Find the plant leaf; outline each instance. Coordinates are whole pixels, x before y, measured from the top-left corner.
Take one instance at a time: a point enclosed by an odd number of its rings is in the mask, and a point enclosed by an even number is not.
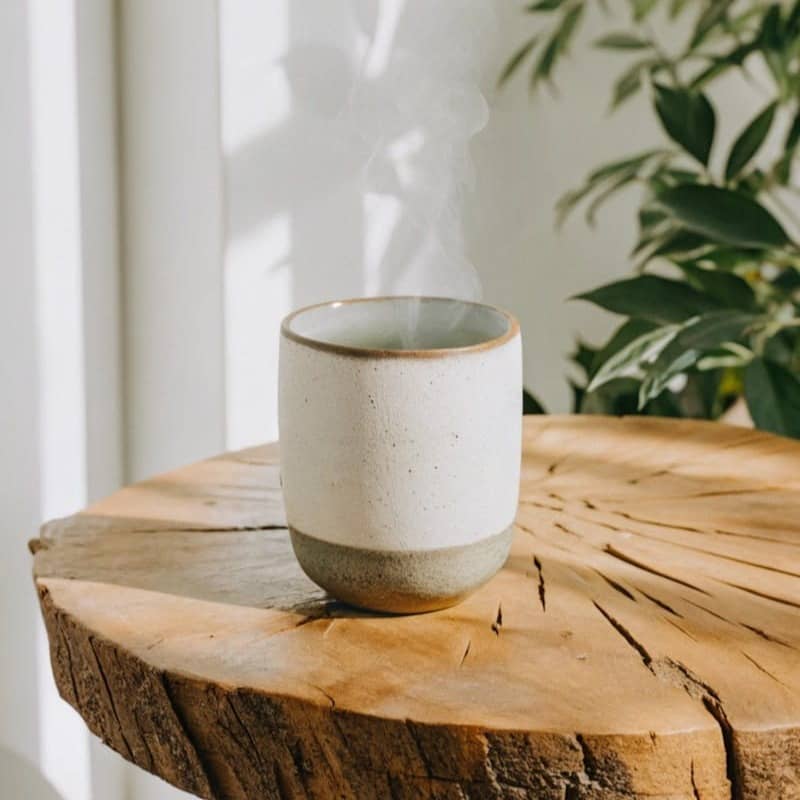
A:
[[[782,46],[781,4],[777,2],[773,2],[769,7],[766,14],[764,14],[760,34],[760,43],[762,47],[773,50],[780,50]]]
[[[681,88],[675,89],[659,84],[655,84],[655,108],[665,130],[670,137],[703,165],[707,165],[714,137],[716,122],[715,112],[708,98],[701,92]]]
[[[638,381],[632,378],[624,378],[611,379],[597,390],[590,392],[586,391],[581,399],[581,404],[579,410],[581,414],[627,415],[636,414],[636,395],[638,388]]]
[[[776,176],[779,182],[783,185],[787,185],[791,177],[791,168],[800,140],[800,110],[794,118],[784,144],[784,153],[776,169]]]
[[[756,315],[736,311],[722,310],[708,313],[689,320],[681,327],[647,370],[640,389],[639,402],[641,408],[649,400],[659,395],[674,377],[692,368],[703,353],[716,348],[727,342],[738,340],[749,326],[759,319]]]
[[[608,163],[596,169],[587,176],[587,182],[594,183],[607,178],[632,171],[637,171],[646,164],[657,157],[665,157],[670,154],[670,151],[662,149],[652,149],[627,158]]]
[[[790,244],[788,235],[772,214],[754,200],[738,192],[709,185],[688,184],[673,187],[658,193],[654,199],[655,204],[672,214],[675,219],[687,228],[703,235],[716,242],[744,248],[780,248]]]
[[[648,255],[648,260],[655,257],[689,253],[708,244],[707,238],[692,231],[680,229],[671,233]]]
[[[533,50],[538,42],[541,38],[541,34],[536,34],[527,40],[514,54],[508,61],[498,79],[498,87],[502,86],[510,79],[527,57]]]
[[[800,382],[795,375],[780,365],[760,357],[752,359],[745,372],[745,396],[751,417],[758,428],[778,434],[800,439]]]
[[[613,110],[617,108],[628,99],[638,92],[642,85],[642,72],[644,68],[644,62],[636,62],[616,79],[612,90],[611,109]]]
[[[796,0],[786,19],[785,28],[786,37],[793,39],[800,35],[800,0]]]
[[[625,321],[612,335],[603,347],[596,351],[590,368],[586,371],[590,379],[598,369],[615,354],[634,340],[658,327],[656,323],[634,318]]]
[[[543,48],[531,72],[530,85],[531,90],[535,89],[541,81],[549,80],[558,56],[559,46],[559,42],[558,31],[552,35]]]
[[[747,42],[737,46],[729,52],[720,56],[711,56],[709,65],[698,73],[689,83],[689,88],[696,90],[702,87],[730,69],[742,65],[747,57],[753,52],[757,50],[757,44],[753,42]]]
[[[535,89],[542,80],[551,80],[553,70],[558,58],[566,52],[574,35],[577,30],[585,8],[583,2],[571,6],[562,15],[559,26],[553,33],[544,48],[532,71],[530,85],[531,89]]]
[[[720,369],[737,369],[746,366],[752,359],[754,355],[752,351],[740,344],[728,342],[702,355],[698,360],[695,367],[698,371],[706,371]]]
[[[751,121],[737,138],[731,148],[725,170],[725,180],[731,180],[739,175],[744,166],[750,161],[762,145],[768,134],[772,124],[777,106],[777,102],[772,102]]]
[[[696,361],[699,354],[694,349],[683,352],[665,367],[657,370],[653,369],[647,371],[640,385],[638,396],[638,409],[642,411],[647,402],[659,396],[669,385],[673,379],[687,371]]]
[[[640,22],[646,18],[650,14],[657,4],[659,0],[630,0],[635,21]]]
[[[661,150],[650,150],[632,157],[612,162],[602,166],[589,174],[583,186],[567,193],[560,198],[556,205],[557,227],[560,227],[569,212],[585,197],[605,182],[615,178],[621,178],[627,175],[635,177],[644,166],[652,159],[659,157],[665,158],[669,155],[669,151]]]
[[[543,12],[547,12],[556,10],[564,4],[565,0],[538,0],[537,2],[533,2],[528,5],[525,10],[530,13]]]
[[[601,37],[594,41],[594,46],[601,49],[624,50],[639,50],[651,47],[651,43],[636,34],[627,32],[612,32]]]
[[[594,226],[596,221],[596,215],[601,206],[612,196],[617,193],[620,189],[633,182],[636,178],[636,173],[628,173],[620,177],[600,193],[599,192],[588,206],[586,212],[586,219],[589,226]]]
[[[522,411],[523,415],[540,414],[545,414],[546,412],[544,408],[536,397],[531,393],[527,389],[523,388],[522,405]]]
[[[730,7],[733,3],[733,0],[712,0],[698,18],[689,45],[689,50],[693,49],[703,42],[713,28],[725,18]]]
[[[734,273],[705,268],[698,266],[692,262],[676,262],[694,287],[715,298],[725,307],[750,311],[754,310],[757,306],[755,293],[747,281]]]
[[[589,376],[597,351],[589,346],[579,339],[576,343],[576,349],[570,356],[570,360],[579,366],[587,376]]]
[[[622,377],[629,377],[636,374],[640,370],[641,364],[655,359],[677,333],[679,325],[667,325],[648,332],[634,339],[603,363],[594,375],[587,389],[588,393],[594,391],[601,386],[614,379]]]
[[[575,298],[591,302],[613,313],[644,319],[661,324],[682,322],[688,318],[719,308],[719,304],[712,298],[699,292],[684,282],[664,278],[652,275],[641,275],[608,284],[579,295]]]
[[[687,6],[691,0],[671,0],[669,10],[669,16],[671,20],[673,20],[680,16],[680,15]]]

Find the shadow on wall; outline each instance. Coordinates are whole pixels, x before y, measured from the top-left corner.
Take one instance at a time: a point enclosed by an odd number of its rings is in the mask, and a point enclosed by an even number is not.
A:
[[[291,235],[292,306],[337,296],[385,293],[426,292],[476,296],[479,292],[474,270],[465,257],[460,204],[472,177],[467,149],[469,139],[487,123],[488,109],[479,88],[470,44],[492,30],[493,14],[476,2],[448,9],[413,0],[404,3],[363,0],[346,4],[290,3],[287,9],[287,51],[275,66],[286,82],[290,104],[278,125],[237,146],[227,159],[229,237],[243,238],[278,214],[289,212]]]
[[[227,1],[221,5],[222,121],[228,207],[225,286],[227,441],[232,449],[277,437],[278,321],[291,309],[327,299],[384,294],[435,294],[477,299],[481,294],[476,272],[468,259],[462,222],[464,202],[473,185],[468,142],[488,121],[488,108],[480,89],[480,57],[494,33],[494,10],[475,0],[450,6],[414,0],[352,0],[321,4],[311,0]]]

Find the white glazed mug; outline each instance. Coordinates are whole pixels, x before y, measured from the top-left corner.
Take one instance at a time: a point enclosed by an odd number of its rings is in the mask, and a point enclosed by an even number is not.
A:
[[[518,323],[510,314],[490,306],[443,298],[389,297],[326,303],[295,311],[282,322],[280,354],[279,409],[282,486],[292,544],[300,565],[311,579],[343,602],[380,611],[418,612],[451,606],[493,576],[507,558],[517,506],[521,455],[521,343]]]

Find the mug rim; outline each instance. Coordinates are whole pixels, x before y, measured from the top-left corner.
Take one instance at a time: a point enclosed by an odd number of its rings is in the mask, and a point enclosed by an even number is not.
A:
[[[418,295],[382,295],[371,297],[352,298],[326,301],[302,307],[291,312],[283,319],[280,327],[281,335],[298,344],[322,351],[348,356],[382,358],[434,358],[483,352],[502,346],[516,337],[520,331],[519,323],[513,314],[499,307],[485,303],[444,296]],[[364,347],[327,342],[297,333],[290,326],[294,319],[302,314],[319,308],[366,303],[384,302],[393,300],[442,301],[459,303],[492,311],[504,317],[508,325],[507,330],[499,336],[469,345],[454,347],[411,349],[396,349]]]

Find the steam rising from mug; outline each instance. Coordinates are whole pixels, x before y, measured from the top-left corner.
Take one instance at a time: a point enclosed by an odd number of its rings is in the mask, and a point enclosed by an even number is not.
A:
[[[480,53],[485,53],[495,30],[495,11],[485,0],[466,0],[456,3],[432,3],[428,0],[356,0],[335,3],[349,32],[317,30],[313,41],[294,47],[284,66],[291,84],[293,100],[310,113],[324,116],[331,132],[330,157],[352,160],[363,202],[364,234],[364,295],[439,295],[471,300],[480,299],[481,291],[476,271],[467,256],[463,224],[464,199],[475,184],[468,141],[488,123],[488,107],[479,87]],[[414,319],[409,319],[409,336],[413,339]]]

